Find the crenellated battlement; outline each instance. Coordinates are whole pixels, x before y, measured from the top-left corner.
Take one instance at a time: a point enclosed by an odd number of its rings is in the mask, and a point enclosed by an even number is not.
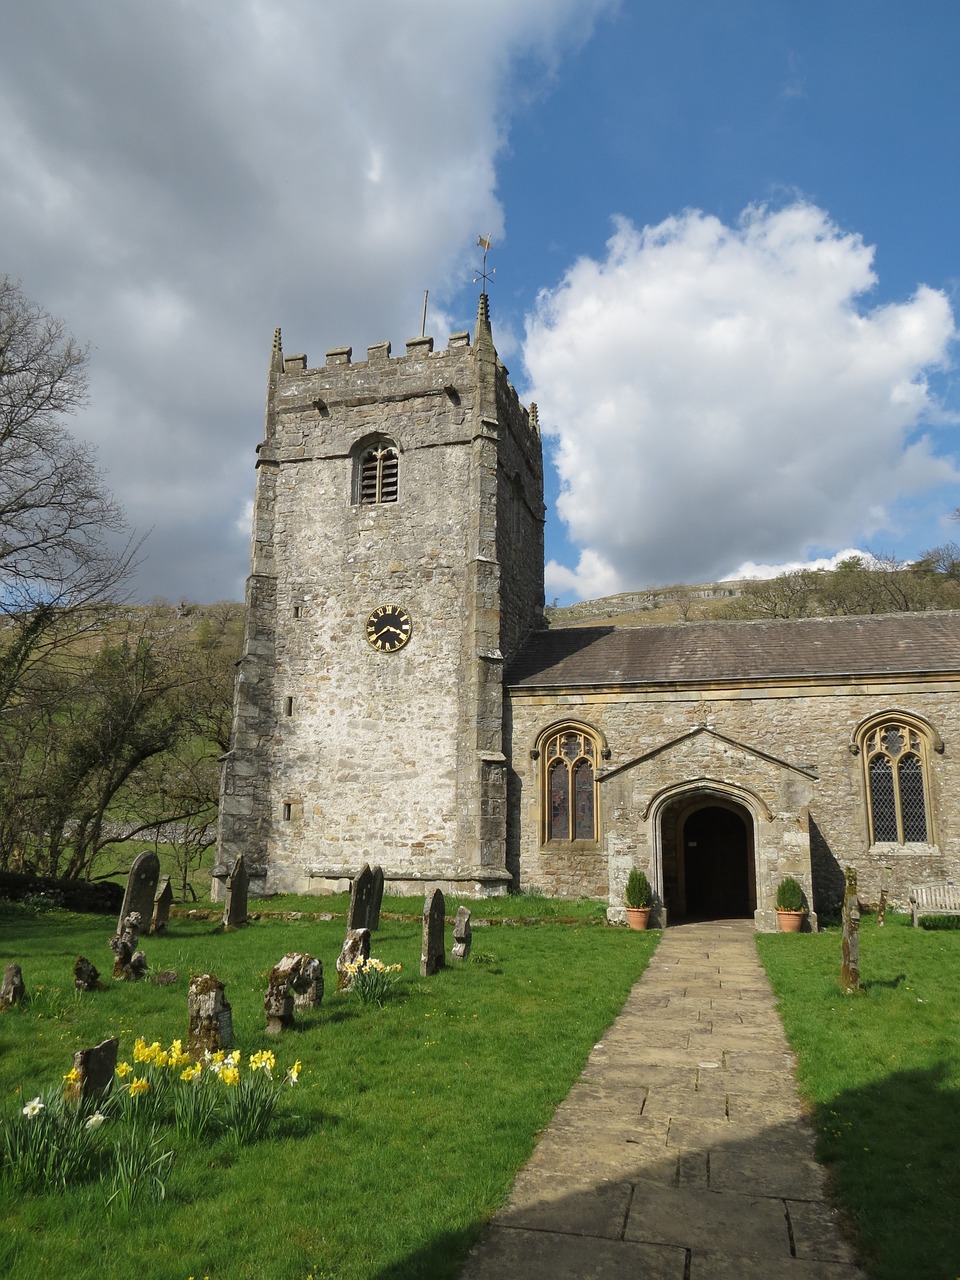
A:
[[[309,366],[306,353],[283,355],[281,331],[278,327],[274,333],[271,357],[271,373],[276,379],[276,389],[282,392],[286,377],[296,379],[352,376],[367,373],[393,373],[401,376],[408,371],[419,373],[426,362],[438,363],[478,352],[478,347],[471,347],[471,333],[466,330],[450,334],[445,348],[435,349],[433,336],[422,336],[407,340],[404,354],[393,356],[391,343],[387,341],[367,346],[367,359],[354,361],[352,346],[335,347],[327,351],[323,365]],[[532,405],[528,412],[521,404],[518,393],[509,379],[509,371],[493,351],[500,380],[501,394],[505,394],[512,414],[519,412],[526,415],[529,426],[535,436],[540,437],[540,428],[536,406]],[[482,299],[478,314],[478,325],[486,326],[486,335],[490,335],[488,314]]]
[[[324,365],[309,367],[306,353],[300,353],[288,356],[283,356],[279,328],[274,335],[273,359],[276,364],[279,355],[280,371],[287,374],[305,374],[322,373],[325,369],[342,368],[347,366],[364,367],[382,365],[389,363],[419,362],[426,358],[443,360],[451,353],[461,354],[464,348],[470,347],[471,339],[469,330],[450,334],[446,347],[434,351],[434,337],[423,336],[407,340],[405,354],[397,356],[392,356],[392,344],[388,341],[367,346],[367,361],[353,361],[353,348],[349,346],[337,347],[326,351]]]

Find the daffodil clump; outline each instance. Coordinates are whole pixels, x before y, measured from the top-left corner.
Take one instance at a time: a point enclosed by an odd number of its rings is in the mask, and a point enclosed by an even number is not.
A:
[[[20,1189],[40,1192],[59,1189],[98,1177],[105,1187],[108,1204],[128,1209],[140,1194],[162,1199],[175,1154],[163,1132],[172,1125],[181,1140],[191,1143],[221,1135],[233,1144],[243,1145],[266,1135],[285,1086],[296,1086],[303,1070],[300,1060],[278,1075],[276,1055],[269,1049],[251,1054],[245,1063],[240,1051],[209,1053],[195,1061],[177,1039],[167,1048],[137,1038],[130,1060],[117,1064],[115,1088],[95,1103],[89,1100],[70,1101],[81,1074],[74,1067],[64,1075],[60,1092],[49,1103],[40,1093],[0,1123],[0,1176]]]
[[[387,966],[379,958],[371,957],[366,959],[344,965],[344,970],[350,977],[352,990],[363,1004],[374,1004],[382,1006],[396,978],[402,967],[399,963]]]

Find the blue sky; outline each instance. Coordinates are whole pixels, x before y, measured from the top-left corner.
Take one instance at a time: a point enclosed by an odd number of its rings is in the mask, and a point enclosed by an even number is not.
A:
[[[299,0],[162,0],[147,9],[98,0],[78,11],[43,0],[8,17],[0,62],[0,267],[91,345],[91,403],[74,428],[96,444],[111,486],[148,542],[137,588],[141,597],[239,598],[247,568],[249,503],[272,327],[317,364],[328,347],[403,341],[419,331],[423,289],[430,288],[429,330],[438,340],[473,321],[477,232],[493,232],[491,304],[496,342],[521,394],[540,403],[548,464],[548,598],[584,595],[810,561],[862,547],[907,558],[958,533],[948,516],[959,503],[956,348],[960,10],[952,0],[747,3],[742,0],[493,0],[481,9],[429,0],[358,0],[347,7]]]

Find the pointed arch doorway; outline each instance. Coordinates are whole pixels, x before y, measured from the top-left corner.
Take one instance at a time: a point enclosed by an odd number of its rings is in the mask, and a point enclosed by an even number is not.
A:
[[[664,880],[673,919],[721,919],[753,917],[757,907],[753,816],[746,807],[725,796],[701,793],[696,799],[676,800],[663,814],[661,820]]]

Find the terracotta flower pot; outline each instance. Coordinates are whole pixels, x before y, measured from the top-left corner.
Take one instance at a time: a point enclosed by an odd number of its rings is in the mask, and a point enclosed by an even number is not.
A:
[[[635,908],[627,907],[626,910],[627,921],[630,928],[636,930],[646,930],[648,926],[651,908]]]
[[[806,913],[803,911],[791,911],[777,908],[777,912],[778,922],[780,931],[784,933],[795,933],[801,930]]]

